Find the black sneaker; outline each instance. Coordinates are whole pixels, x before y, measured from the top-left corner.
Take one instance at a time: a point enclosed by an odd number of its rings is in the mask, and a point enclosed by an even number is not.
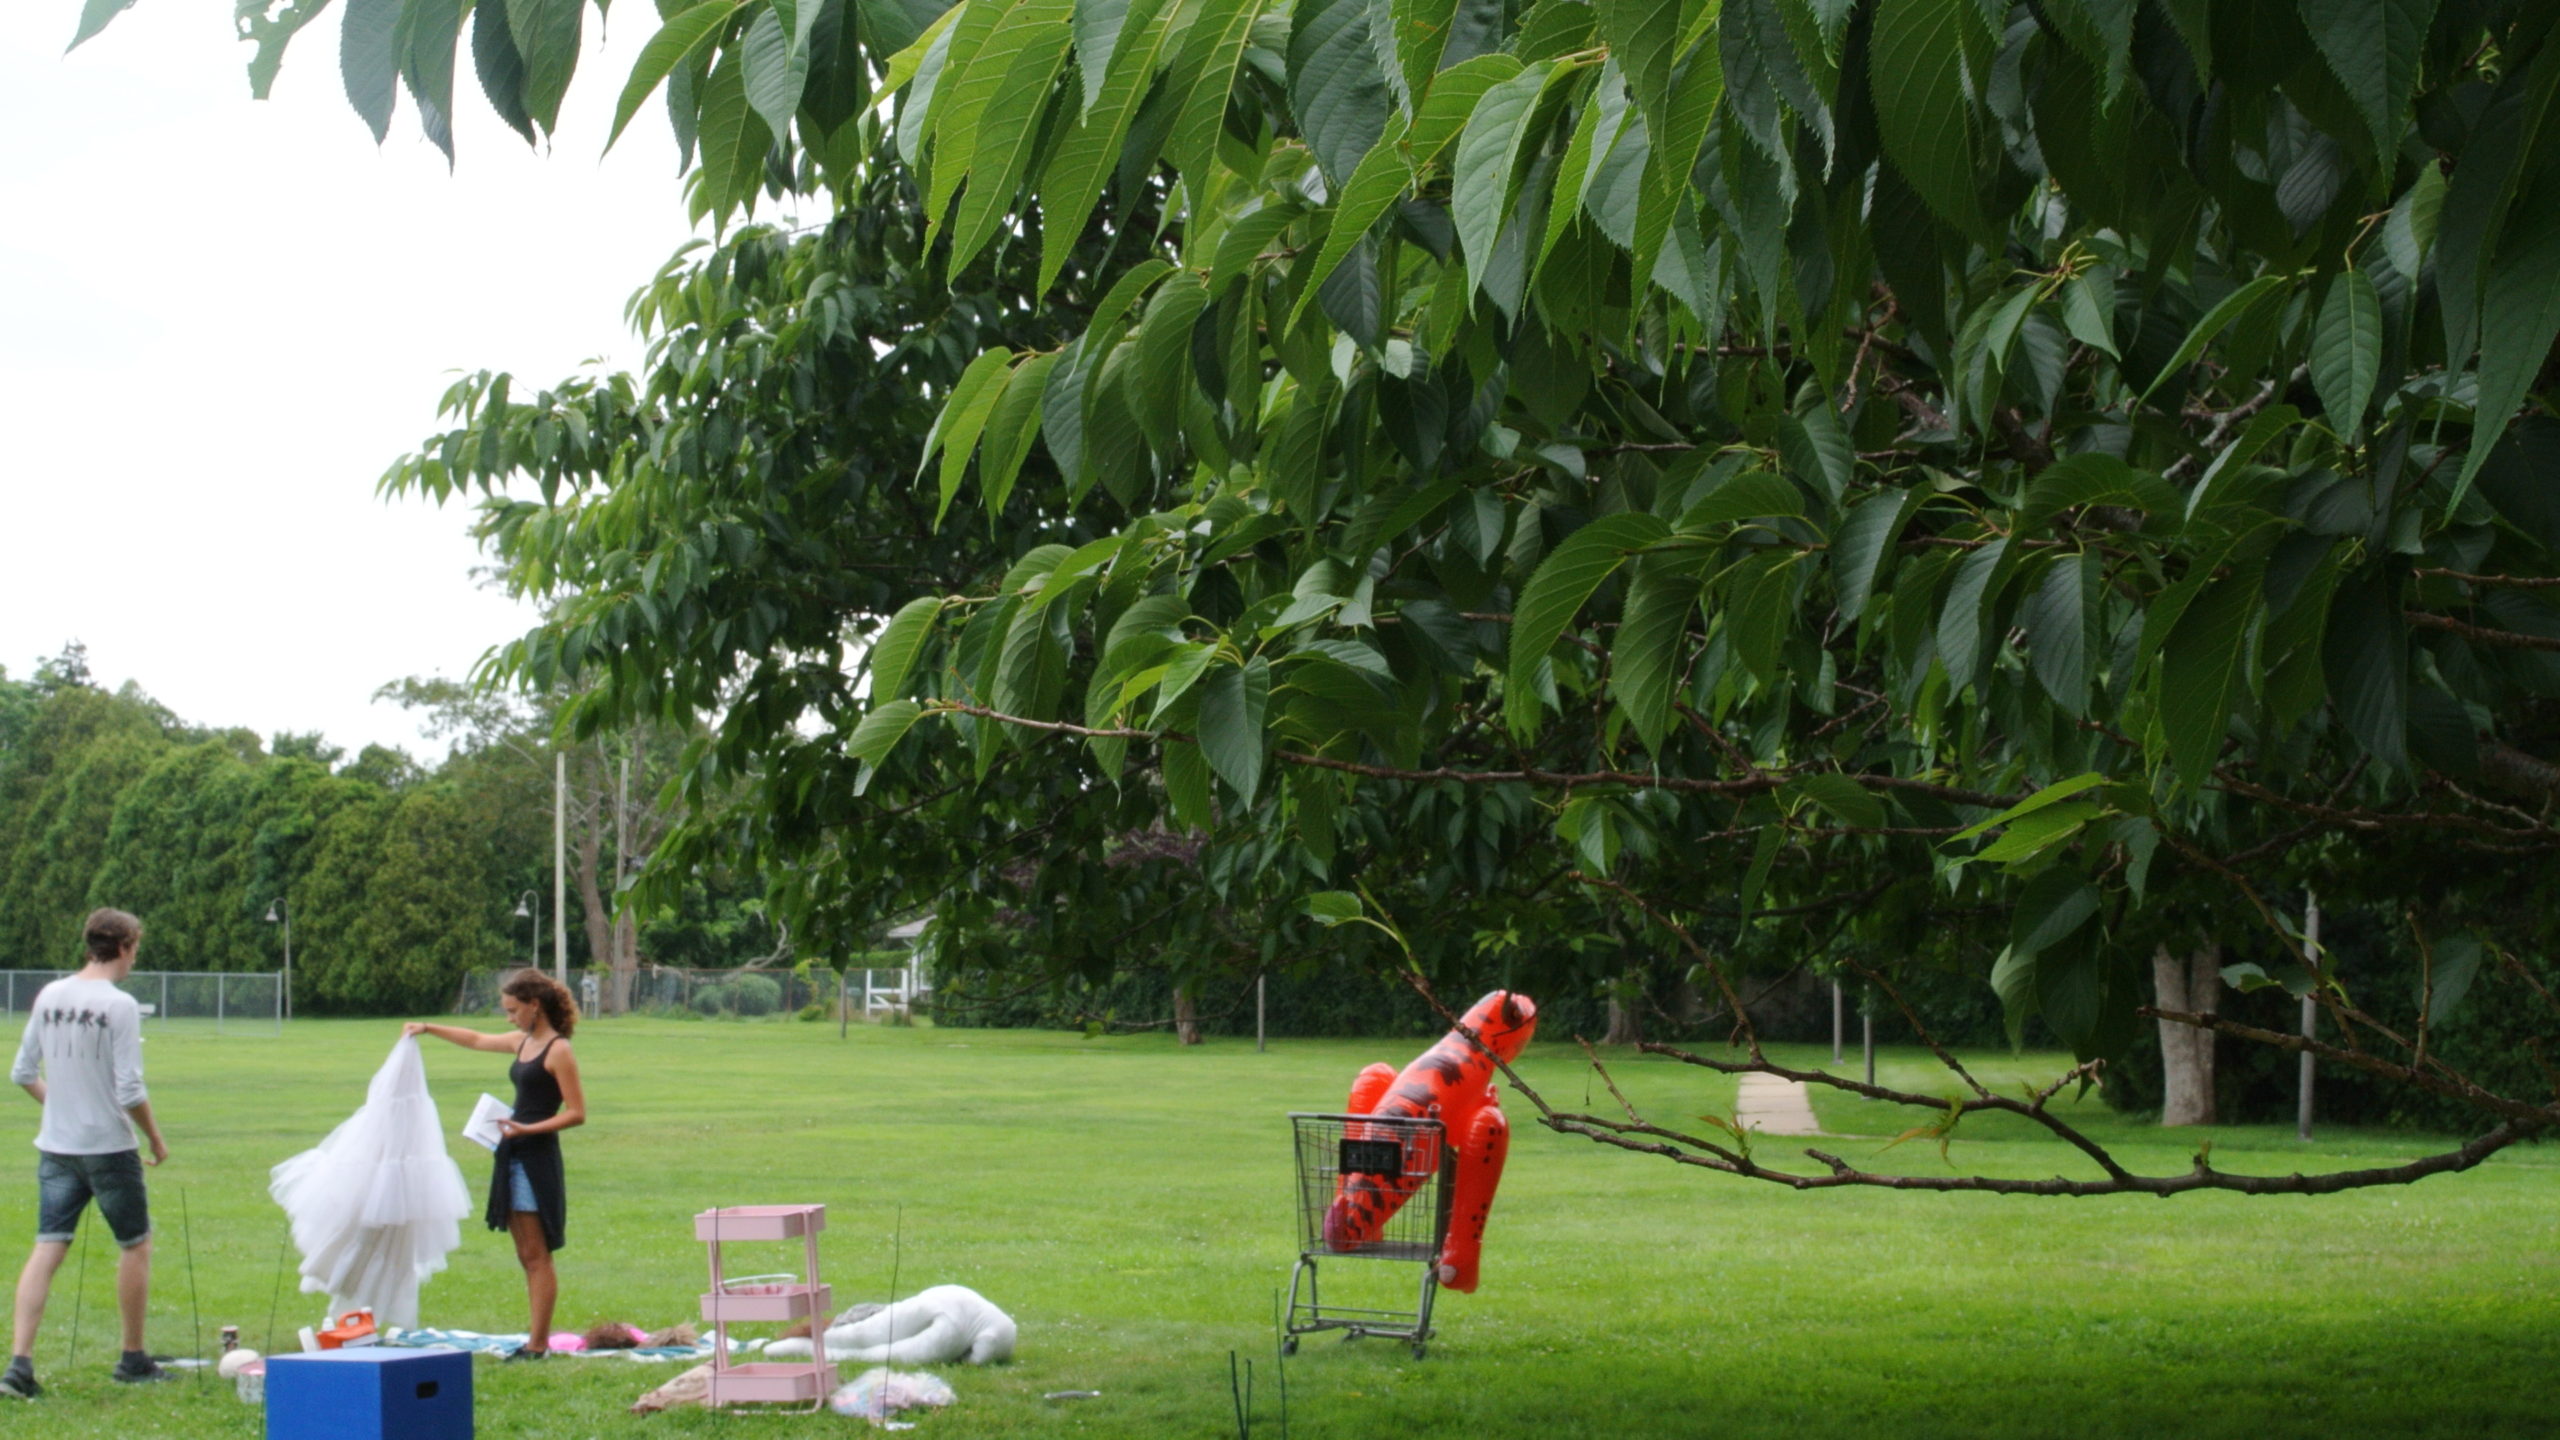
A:
[[[169,1381],[176,1378],[173,1373],[153,1360],[145,1358],[138,1367],[121,1360],[111,1373],[112,1380],[120,1384],[145,1384]]]
[[[549,1358],[551,1352],[547,1349],[535,1349],[525,1345],[507,1353],[501,1359],[506,1362],[523,1362],[540,1361]]]
[[[32,1373],[24,1373],[14,1370],[0,1372],[0,1395],[29,1400],[40,1398],[44,1392]]]

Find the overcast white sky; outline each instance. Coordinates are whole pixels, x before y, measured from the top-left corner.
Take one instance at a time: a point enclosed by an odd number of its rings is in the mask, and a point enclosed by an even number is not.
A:
[[[317,729],[350,751],[376,741],[437,757],[402,711],[369,701],[376,686],[406,674],[464,675],[485,649],[522,631],[527,611],[474,585],[467,511],[377,499],[373,485],[387,464],[437,427],[434,405],[455,371],[487,367],[548,383],[600,356],[627,367],[641,358],[619,308],[688,235],[663,108],[644,109],[610,156],[598,161],[618,84],[647,33],[648,7],[626,7],[602,48],[593,33],[553,153],[535,155],[488,111],[461,56],[456,172],[420,135],[406,97],[381,150],[340,93],[335,8],[297,40],[270,101],[251,100],[227,4],[148,0],[69,56],[77,0],[35,0],[0,45],[0,288],[0,664],[16,677],[78,638],[104,684],[134,680],[192,722],[274,731]]]

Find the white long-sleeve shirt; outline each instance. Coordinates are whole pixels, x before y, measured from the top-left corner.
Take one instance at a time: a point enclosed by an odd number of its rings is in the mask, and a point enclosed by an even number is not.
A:
[[[62,1155],[106,1154],[139,1148],[127,1111],[147,1099],[142,1066],[139,1006],[133,998],[108,981],[72,978],[51,982],[36,996],[10,1078],[22,1087],[41,1077],[47,1085],[42,1122],[34,1144],[39,1150]]]

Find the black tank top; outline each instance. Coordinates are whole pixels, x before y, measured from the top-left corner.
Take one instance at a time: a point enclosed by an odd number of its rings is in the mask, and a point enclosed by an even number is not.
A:
[[[558,1042],[556,1036],[531,1058],[519,1057],[510,1066],[510,1077],[515,1086],[514,1119],[521,1123],[532,1123],[552,1118],[559,1113],[564,1098],[557,1079],[544,1064],[551,1047]]]

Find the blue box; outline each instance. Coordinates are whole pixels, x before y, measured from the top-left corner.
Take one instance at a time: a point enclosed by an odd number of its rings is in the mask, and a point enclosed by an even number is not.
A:
[[[471,1356],[463,1351],[370,1347],[270,1357],[265,1382],[266,1440],[474,1440]]]

